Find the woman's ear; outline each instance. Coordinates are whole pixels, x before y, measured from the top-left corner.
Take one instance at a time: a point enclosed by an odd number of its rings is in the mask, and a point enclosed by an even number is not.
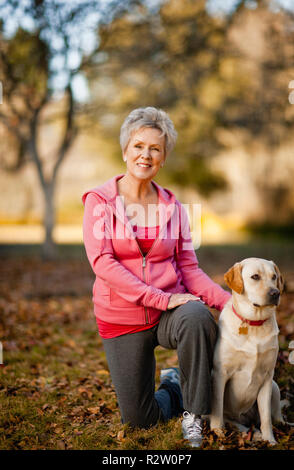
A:
[[[242,294],[244,289],[244,285],[242,275],[242,267],[241,263],[235,263],[234,266],[229,269],[224,275],[224,279],[226,283],[231,289],[239,294]]]

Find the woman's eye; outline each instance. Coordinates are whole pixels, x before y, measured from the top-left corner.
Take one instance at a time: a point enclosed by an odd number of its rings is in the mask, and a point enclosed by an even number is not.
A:
[[[250,277],[255,280],[260,280],[260,276],[257,274],[255,274]]]

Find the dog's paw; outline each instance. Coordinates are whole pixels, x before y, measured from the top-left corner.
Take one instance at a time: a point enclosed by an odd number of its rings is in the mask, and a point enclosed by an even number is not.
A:
[[[277,442],[272,434],[270,435],[266,435],[261,433],[262,435],[262,439],[265,441],[267,441],[269,446],[273,446],[277,445]]]
[[[223,429],[220,427],[215,427],[210,429],[218,436],[216,437],[223,438],[225,437],[225,434],[224,429]]]
[[[222,419],[216,414],[212,414],[209,419],[210,425],[210,430],[214,432],[218,437],[223,437],[225,436],[224,431],[224,423]]]
[[[262,435],[262,433],[260,431],[256,430],[254,430],[252,438],[253,441],[261,441],[263,440]]]
[[[277,443],[273,436],[268,437],[268,438],[263,436],[261,431],[255,429],[253,432],[252,439],[252,441],[256,442],[257,441],[267,441],[268,443],[268,445],[273,446],[277,444]]]

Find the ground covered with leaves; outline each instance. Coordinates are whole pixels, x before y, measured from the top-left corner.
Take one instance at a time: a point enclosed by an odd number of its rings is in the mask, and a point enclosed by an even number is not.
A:
[[[93,276],[84,255],[45,262],[38,256],[6,256],[2,253],[0,267],[0,339],[3,344],[4,367],[0,367],[0,449],[109,449],[177,450],[190,448],[182,438],[180,419],[174,419],[166,424],[160,424],[148,430],[132,430],[121,424],[118,406],[101,341],[97,331],[91,299]],[[288,362],[288,344],[294,337],[294,272],[287,265],[287,290],[283,295],[278,314],[278,322],[280,329],[280,351],[274,376],[280,387],[285,418],[290,422],[294,422],[294,366]],[[250,433],[245,436],[228,427],[224,438],[220,439],[206,425],[202,449],[268,449],[266,442],[252,442]],[[278,443],[273,449],[294,450],[294,429],[284,425],[276,425],[273,430]],[[158,385],[160,368],[178,365],[176,352],[157,347],[156,351],[157,367],[156,381]],[[218,255],[214,252],[209,266],[212,278],[222,284],[223,272],[231,265],[223,266],[214,262]]]

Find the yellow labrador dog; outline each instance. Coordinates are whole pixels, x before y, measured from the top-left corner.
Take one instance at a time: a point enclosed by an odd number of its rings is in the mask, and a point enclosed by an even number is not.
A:
[[[274,262],[257,258],[247,258],[233,266],[224,276],[226,283],[232,290],[232,297],[225,306],[219,318],[219,337],[215,348],[212,378],[213,393],[212,406],[212,413],[210,417],[210,426],[219,436],[226,421],[236,424],[241,431],[247,430],[252,423],[260,427],[262,439],[268,441],[272,444],[276,443],[272,429],[272,419],[279,422],[284,422],[281,411],[279,386],[273,381],[274,370],[278,352],[278,335],[279,331],[276,320],[276,308],[279,303],[280,295],[283,289],[283,281],[279,270]]]

